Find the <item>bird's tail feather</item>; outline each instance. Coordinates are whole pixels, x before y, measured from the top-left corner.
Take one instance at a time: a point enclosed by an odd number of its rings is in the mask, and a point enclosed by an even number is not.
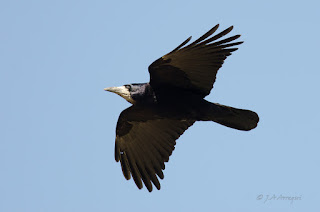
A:
[[[258,114],[254,112],[249,110],[239,109],[219,104],[215,103],[211,107],[210,111],[210,115],[209,116],[211,120],[222,125],[236,129],[241,130],[247,131],[255,128],[256,127],[258,122],[259,122],[259,118]]]

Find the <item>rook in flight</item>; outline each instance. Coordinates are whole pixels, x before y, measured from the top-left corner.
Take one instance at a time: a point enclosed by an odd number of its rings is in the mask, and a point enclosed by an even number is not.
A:
[[[104,90],[118,94],[133,105],[121,112],[116,128],[115,153],[115,161],[120,162],[124,177],[128,180],[132,177],[138,188],[142,188],[144,184],[151,193],[153,184],[159,191],[160,185],[158,178],[163,179],[164,162],[168,162],[170,156],[175,147],[176,141],[195,121],[212,121],[231,128],[248,131],[256,127],[259,120],[258,116],[254,111],[239,109],[207,101],[203,98],[208,95],[213,87],[218,69],[222,66],[225,59],[233,52],[237,50],[236,46],[243,42],[233,42],[241,36],[239,35],[232,36],[224,39],[220,39],[232,30],[232,26],[213,36],[219,25],[217,25],[191,44],[185,45],[191,40],[191,36],[172,51],[152,63],[149,67],[150,83],[129,84],[119,87],[109,87]]]

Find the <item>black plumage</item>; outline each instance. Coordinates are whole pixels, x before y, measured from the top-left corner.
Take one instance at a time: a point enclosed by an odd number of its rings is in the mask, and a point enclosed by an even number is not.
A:
[[[218,69],[222,66],[223,62],[234,51],[238,49],[234,47],[243,42],[232,42],[240,37],[240,34],[219,40],[230,32],[233,26],[213,36],[212,36],[219,26],[218,24],[197,40],[186,46],[191,39],[190,37],[175,49],[149,65],[150,83],[130,84],[119,87],[109,87],[104,90],[116,93],[124,98],[133,105],[122,112],[119,117],[116,129],[115,154],[115,161],[120,162],[124,176],[128,180],[132,177],[139,189],[145,185],[150,192],[152,191],[152,182],[158,190],[160,186],[158,178],[163,179],[164,162],[168,162],[170,156],[175,147],[176,141],[195,121],[213,121],[228,127],[240,130],[250,130],[256,127],[259,120],[258,115],[253,111],[234,108],[206,101],[204,97],[208,95],[213,87]]]

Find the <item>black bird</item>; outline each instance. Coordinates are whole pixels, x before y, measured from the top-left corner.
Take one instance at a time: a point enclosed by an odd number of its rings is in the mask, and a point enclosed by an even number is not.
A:
[[[149,67],[150,83],[130,84],[119,87],[109,87],[104,90],[118,94],[133,105],[121,112],[116,128],[115,153],[115,161],[120,162],[124,176],[128,181],[132,176],[139,190],[143,187],[142,180],[150,193],[152,189],[152,182],[159,191],[160,185],[158,178],[163,179],[164,162],[168,162],[170,156],[175,147],[176,141],[195,121],[212,121],[235,129],[248,131],[256,127],[259,120],[258,116],[254,111],[239,109],[207,101],[203,98],[208,95],[213,87],[218,69],[222,66],[225,59],[238,49],[233,47],[244,42],[232,42],[240,37],[240,35],[231,36],[225,39],[218,40],[233,30],[233,26],[213,36],[219,25],[217,25],[188,46],[184,46],[190,41],[190,37],[172,51],[155,61]]]

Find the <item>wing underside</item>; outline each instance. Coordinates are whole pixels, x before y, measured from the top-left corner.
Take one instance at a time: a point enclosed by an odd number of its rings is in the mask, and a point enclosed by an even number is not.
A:
[[[157,176],[162,180],[164,176],[162,170],[164,170],[165,166],[164,162],[168,162],[170,156],[175,147],[176,141],[183,132],[195,122],[191,120],[177,120],[160,117],[158,114],[147,111],[140,109],[135,106],[132,106],[122,112],[119,118],[117,126],[117,132],[115,148],[115,161],[120,161],[122,170],[125,178],[128,180],[132,177],[138,188],[141,189],[144,183],[148,190],[152,191],[152,183],[157,187],[155,188],[160,189],[160,184]]]

